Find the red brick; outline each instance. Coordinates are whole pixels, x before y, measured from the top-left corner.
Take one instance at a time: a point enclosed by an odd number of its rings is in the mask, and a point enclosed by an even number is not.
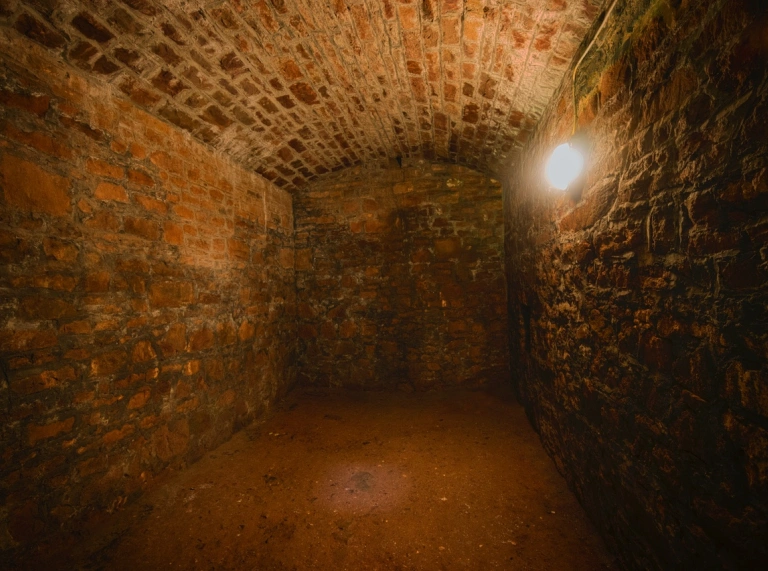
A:
[[[29,132],[20,130],[8,122],[4,129],[4,133],[9,137],[21,143],[29,146],[39,151],[58,158],[67,159],[72,159],[75,155],[72,149],[45,133],[35,131]]]
[[[317,94],[313,88],[307,84],[302,82],[298,82],[290,86],[289,88],[296,98],[309,105],[313,105],[318,103]]]
[[[153,187],[155,184],[154,180],[148,175],[141,171],[130,169],[128,172],[128,179],[135,184],[148,187]]]
[[[134,199],[144,208],[147,210],[156,212],[160,214],[165,214],[167,211],[167,205],[161,201],[145,195],[134,195]]]
[[[398,8],[398,12],[401,25],[405,30],[416,30],[419,26],[418,8],[412,5],[400,5]]]
[[[85,290],[92,293],[99,292],[105,292],[109,290],[112,274],[108,271],[104,270],[99,272],[94,272],[87,275],[85,279]]]
[[[371,219],[373,220],[366,220],[364,224],[366,234],[367,233],[379,233],[384,231],[388,229],[388,224],[383,220]]]
[[[128,202],[129,201],[127,193],[123,187],[106,182],[99,183],[94,192],[95,197],[101,200],[110,201]]]
[[[157,355],[150,341],[139,341],[134,347],[132,353],[132,358],[135,363],[143,363],[155,359]]]
[[[130,152],[133,156],[135,158],[140,160],[145,158],[147,156],[147,152],[144,146],[138,143],[133,142],[130,146]]]
[[[148,387],[144,387],[138,392],[133,396],[132,396],[127,405],[128,410],[133,410],[141,408],[145,406],[151,395],[151,389]]]
[[[122,369],[127,362],[127,354],[122,350],[119,349],[106,352],[94,358],[91,362],[90,370],[93,376],[101,376],[110,375],[115,373]]]
[[[186,376],[192,376],[196,374],[200,371],[200,366],[201,364],[199,360],[196,359],[189,361],[184,365],[183,370],[183,374]]]
[[[218,400],[218,405],[220,406],[229,407],[234,402],[236,394],[235,391],[230,389],[224,392]]]
[[[228,239],[227,242],[227,249],[229,256],[233,259],[247,261],[250,257],[250,248],[248,244],[240,240]]]
[[[45,275],[36,276],[33,281],[34,288],[35,287],[54,290],[71,292],[76,288],[79,282],[77,278],[67,275],[50,273]]]
[[[18,379],[11,382],[11,388],[14,392],[25,395],[36,393],[48,389],[61,387],[67,383],[76,379],[76,374],[74,369],[70,366],[66,366],[56,370],[51,370]]]
[[[172,97],[184,90],[190,88],[180,80],[171,72],[164,69],[159,72],[151,81],[154,86]]]
[[[199,351],[209,349],[214,346],[214,333],[208,328],[203,328],[190,335],[188,346],[188,351]]]
[[[134,432],[134,426],[130,424],[126,424],[120,429],[113,430],[105,434],[102,438],[102,442],[107,445],[117,442],[130,435]]]
[[[74,425],[75,417],[71,417],[61,421],[55,421],[51,423],[43,425],[30,425],[28,429],[28,442],[30,446],[36,445],[40,440],[44,440],[58,436],[63,433],[67,433],[71,431]]]
[[[86,220],[85,223],[86,227],[93,228],[109,232],[115,232],[119,230],[120,226],[120,220],[113,212],[105,210],[98,212],[92,217]]]
[[[288,269],[294,269],[294,252],[293,248],[282,248],[279,253],[280,264],[283,268]]]
[[[185,206],[181,205],[177,205],[172,208],[175,214],[182,218],[189,220],[194,220],[196,214],[192,210]]]
[[[43,246],[45,254],[49,257],[58,261],[69,262],[73,262],[77,259],[79,252],[78,248],[73,244],[69,243],[53,238],[45,238],[43,241]]]
[[[172,355],[185,350],[187,344],[186,335],[186,328],[184,324],[180,323],[175,323],[169,326],[168,330],[159,343],[159,346],[164,356]]]
[[[63,334],[74,334],[78,335],[91,333],[92,329],[89,321],[76,321],[64,324],[60,327],[59,332]],[[65,358],[75,358],[71,356]]]
[[[435,240],[434,245],[435,256],[442,259],[455,258],[461,249],[461,241],[457,238],[448,238],[444,239]]]
[[[6,350],[12,352],[27,351],[55,346],[58,340],[55,332],[50,330],[6,330],[0,330],[0,346]]]
[[[115,139],[110,142],[110,149],[118,154],[124,154],[127,150],[127,145],[120,141]]]
[[[31,95],[9,91],[5,89],[0,89],[0,103],[5,107],[10,107],[23,110],[32,113],[41,117],[47,112],[50,106],[50,97],[43,95]]]
[[[150,155],[150,161],[157,166],[172,173],[181,175],[184,174],[183,163],[179,159],[175,158],[163,151],[156,151]]]
[[[86,170],[91,173],[100,176],[109,177],[115,179],[123,179],[125,175],[125,171],[123,167],[117,166],[98,159],[88,159],[86,163]]]
[[[160,232],[158,225],[153,221],[141,218],[130,217],[126,217],[124,221],[124,230],[128,233],[149,240],[154,241],[158,239]]]
[[[114,38],[114,34],[111,33],[108,28],[101,23],[93,16],[86,12],[81,12],[72,19],[71,24],[85,36],[100,43],[105,43]]]
[[[299,249],[295,250],[294,254],[295,260],[295,270],[308,270],[312,268],[312,250],[308,248],[303,249]]]
[[[351,338],[355,336],[358,330],[357,326],[355,322],[350,320],[345,320],[339,327],[339,337],[344,338]]]
[[[178,225],[170,222],[166,222],[164,226],[164,239],[168,244],[177,245],[184,245],[184,233],[182,228]]]
[[[38,296],[24,297],[20,302],[20,309],[19,314],[24,318],[28,320],[54,320],[73,317],[77,315],[78,311],[75,306],[61,299]]]
[[[156,308],[173,307],[181,307],[192,303],[194,299],[194,290],[192,284],[183,282],[174,281],[154,282],[150,287],[150,302],[152,306]]]
[[[0,164],[0,175],[2,179],[5,201],[9,206],[28,211],[48,213],[57,216],[65,216],[71,212],[71,207],[69,191],[70,183],[68,179],[51,173],[30,162],[5,153]]]
[[[292,81],[303,77],[300,67],[292,60],[286,60],[281,63],[280,67],[281,73],[285,80]]]
[[[299,324],[298,331],[298,336],[302,339],[311,339],[316,338],[318,334],[316,328],[309,324]]]

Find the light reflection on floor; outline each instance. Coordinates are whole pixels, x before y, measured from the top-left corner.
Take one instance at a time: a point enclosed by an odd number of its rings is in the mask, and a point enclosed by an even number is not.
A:
[[[395,466],[383,464],[355,464],[337,466],[330,469],[322,480],[318,480],[316,491],[319,502],[338,513],[363,514],[376,512],[380,514],[391,510],[407,500],[411,485],[408,476]]]

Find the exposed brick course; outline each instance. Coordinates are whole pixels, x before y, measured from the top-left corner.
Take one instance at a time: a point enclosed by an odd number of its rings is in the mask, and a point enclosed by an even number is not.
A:
[[[573,114],[570,82],[566,82],[548,110],[532,142],[506,180],[507,263],[513,368],[517,373],[519,393],[545,445],[627,569],[756,569],[765,565],[768,533],[768,384],[768,301],[766,252],[768,74],[766,69],[768,16],[764,2],[735,0],[699,2],[619,2],[615,16],[576,76],[579,120],[592,145],[585,177],[565,196],[548,189],[543,180],[543,165],[551,150],[570,136]]]
[[[96,3],[85,1],[44,3],[32,1],[9,2],[0,14],[0,24],[51,49],[56,55],[120,87],[137,105],[185,130],[288,190],[303,188],[320,175],[348,166],[400,156],[445,160],[492,172],[510,161],[532,130],[604,0],[499,2],[495,0],[344,0],[318,3],[310,0],[241,2],[130,0]],[[284,160],[277,152],[299,133],[305,150],[293,161]]]
[[[233,431],[261,415],[295,379],[295,336],[293,250],[292,197],[255,174],[246,171],[71,68],[62,67],[41,48],[22,38],[16,50],[0,52],[0,266],[0,359],[0,400],[5,403],[0,435],[0,559],[13,547],[29,545],[57,529],[71,527],[132,500],[169,466],[182,466],[228,438]],[[85,18],[76,27],[99,41],[114,44],[99,27],[107,24]]]
[[[267,410],[298,378],[307,385],[410,390],[489,385],[511,377],[545,446],[626,569],[757,568],[768,558],[768,289],[768,146],[768,14],[762,0],[622,0],[571,85],[571,61],[606,0],[276,0],[74,1],[0,0],[0,402],[7,403],[0,429],[0,556],[39,544],[53,532],[93,521],[135,499],[160,475],[193,461]],[[570,137],[574,112],[590,148],[586,173],[566,195],[552,194],[540,176],[549,151]]]
[[[302,380],[316,385],[374,388],[426,389],[460,385],[477,386],[502,382],[508,373],[501,198],[500,183],[468,168],[421,161],[382,168],[351,169],[318,184],[296,199],[296,268]]]

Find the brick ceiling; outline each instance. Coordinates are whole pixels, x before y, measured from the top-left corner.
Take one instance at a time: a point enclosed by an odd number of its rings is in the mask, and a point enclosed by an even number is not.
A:
[[[319,176],[357,163],[413,156],[446,160],[493,173],[508,165],[534,127],[605,0],[116,0],[1,0],[0,15],[6,24],[57,52],[68,62],[108,81],[142,107],[184,129],[286,189],[300,189]]]

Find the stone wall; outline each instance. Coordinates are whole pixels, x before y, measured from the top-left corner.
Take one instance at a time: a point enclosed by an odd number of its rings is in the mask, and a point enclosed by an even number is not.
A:
[[[542,179],[543,165],[551,150],[570,136],[573,113],[570,82],[555,98],[524,155],[505,181],[505,212],[513,379],[545,446],[625,566],[632,569],[755,568],[765,564],[768,532],[768,311],[766,260],[768,253],[768,66],[768,19],[764,2],[755,0],[663,1],[620,0],[612,19],[577,75],[579,122],[592,146],[585,176],[565,195],[549,189]]]
[[[505,285],[503,271],[503,230],[500,183],[464,167],[416,162],[399,167],[347,170],[296,197],[296,260],[301,369],[302,381],[317,385],[374,388],[394,387],[424,389],[457,385],[475,386],[505,379],[508,371]]]
[[[169,467],[181,467],[229,438],[233,431],[261,415],[295,378],[295,342],[292,197],[195,142],[191,137],[139,110],[106,86],[93,84],[31,43],[3,33],[0,66],[0,400],[3,410],[0,425],[0,559],[6,559],[8,549],[29,545],[50,532],[114,510],[129,502]]]

